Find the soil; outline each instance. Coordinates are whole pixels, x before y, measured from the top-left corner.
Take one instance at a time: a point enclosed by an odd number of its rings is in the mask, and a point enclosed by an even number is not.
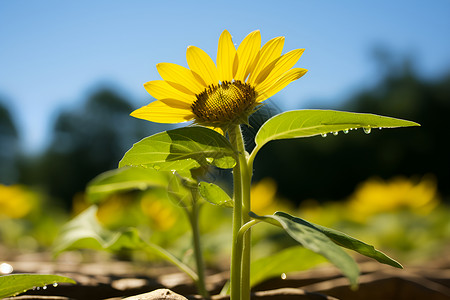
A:
[[[76,285],[61,284],[56,287],[49,286],[45,289],[31,290],[24,294],[10,299],[20,300],[24,299],[71,300],[152,300],[156,299],[189,300],[203,300],[196,293],[195,287],[189,278],[172,267],[139,264],[96,257],[89,262],[82,262],[82,258],[75,253],[66,253],[54,261],[48,253],[10,256],[6,262],[12,265],[15,273],[57,274],[69,277],[77,281]],[[430,263],[409,266],[402,270],[382,265],[376,262],[364,260],[359,263],[361,272],[359,289],[355,291],[351,290],[347,280],[333,267],[327,266],[287,275],[286,279],[274,278],[266,281],[254,287],[252,295],[253,300],[328,299],[363,299],[368,300],[393,299],[450,300],[450,257],[442,257]],[[226,300],[230,298],[219,294],[228,277],[228,272],[210,271],[207,280],[207,287],[213,296],[211,300]]]

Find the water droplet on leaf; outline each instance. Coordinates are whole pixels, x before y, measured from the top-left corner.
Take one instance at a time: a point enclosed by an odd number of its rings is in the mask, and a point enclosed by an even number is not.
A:
[[[51,285],[56,288],[58,286],[58,282],[57,284],[56,282]]]
[[[286,273],[282,273],[281,275],[281,279],[284,280],[288,277],[287,276]]]
[[[337,131],[332,133],[334,134],[333,135],[337,136],[339,132]]]
[[[349,133],[349,129],[344,129],[343,132],[344,134],[348,134]]]
[[[371,128],[369,127],[363,127],[363,129],[366,134],[370,134],[371,130]]]
[[[47,289],[47,286],[43,286],[42,289],[45,290]]]
[[[326,137],[328,135],[325,133],[321,133],[322,138],[323,137]]]
[[[3,274],[8,274],[12,273],[13,269],[12,265],[11,265],[7,263],[4,263],[0,264],[0,273]]]

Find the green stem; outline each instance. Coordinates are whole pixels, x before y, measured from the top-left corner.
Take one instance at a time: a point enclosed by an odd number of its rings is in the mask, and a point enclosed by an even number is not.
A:
[[[245,150],[243,138],[239,125],[232,127],[229,132],[230,142],[237,154],[238,158],[238,162],[233,170],[234,188],[234,202],[235,200],[233,215],[233,238],[230,274],[231,296],[231,300],[246,300],[250,299],[250,257],[251,231],[247,230],[242,240],[238,237],[242,224],[246,223],[251,220],[248,214],[250,211],[250,189],[252,173],[247,163],[247,156]]]
[[[192,229],[193,239],[194,252],[197,269],[198,280],[196,282],[197,287],[200,294],[203,298],[208,299],[210,298],[209,292],[207,291],[205,283],[205,269],[203,257],[200,242],[199,219],[199,215],[200,207],[198,203],[196,197],[197,199],[196,191],[192,191],[193,203],[192,209],[189,215]]]
[[[262,221],[259,220],[252,220],[242,225],[237,235],[235,242],[235,247],[238,249],[243,249],[245,240],[244,241],[247,232],[252,226]],[[244,281],[241,281],[241,286],[246,292],[249,298],[250,294],[250,282],[248,282],[247,287],[247,289],[244,289]],[[247,298],[242,291],[238,296],[242,298]]]
[[[199,278],[195,271],[194,271],[188,266],[182,262],[176,257],[172,254],[163,248],[155,244],[153,244],[146,242],[145,245],[144,250],[150,253],[157,255],[162,258],[168,261],[177,267],[182,271],[185,273],[196,283],[198,282]]]
[[[253,169],[253,163],[256,155],[260,148],[257,144],[256,146],[248,157],[247,162],[248,167],[251,172]]]
[[[243,239],[243,246],[244,244],[242,261],[241,278],[241,285],[242,289],[241,294],[241,300],[250,300],[250,273],[251,251],[251,229],[249,228],[245,233]],[[251,220],[249,214],[251,209],[250,194],[252,172],[248,167],[246,159],[242,167],[243,201],[242,220],[242,224],[245,224]]]
[[[237,243],[243,243],[242,240],[243,242],[244,235],[246,232],[248,230],[253,226],[261,222],[261,220],[252,219],[250,221],[243,225],[239,231],[238,236],[238,240],[241,241]]]
[[[239,231],[242,224],[242,194],[241,167],[239,162],[237,162],[233,170],[233,178],[234,200],[233,212],[232,227],[232,249],[231,253],[230,276],[230,300],[239,300],[240,296],[241,269],[242,253],[242,246],[237,245]],[[229,132],[229,139],[236,152],[238,152],[237,147],[239,135],[241,135],[239,126],[234,126]],[[237,159],[240,159],[239,155]]]

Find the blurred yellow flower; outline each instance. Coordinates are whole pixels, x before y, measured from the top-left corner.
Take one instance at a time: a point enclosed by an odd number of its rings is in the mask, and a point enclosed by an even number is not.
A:
[[[5,218],[3,217],[19,219],[25,217],[33,208],[37,201],[37,197],[34,193],[24,186],[20,185],[16,185],[6,186],[0,184],[0,218]]]
[[[131,221],[135,221],[133,216],[131,216],[131,212],[134,208],[133,203],[133,196],[123,193],[117,193],[108,196],[96,205],[98,206],[97,214],[97,218],[100,223],[108,227],[119,227]],[[86,198],[86,194],[80,192],[73,197],[72,206],[72,215],[78,215],[92,205]]]
[[[277,184],[275,180],[271,178],[264,178],[251,186],[251,191],[252,211],[258,214],[262,215],[269,214],[273,214],[275,211],[288,209],[288,204],[284,201],[277,199],[276,195],[277,191]]]
[[[129,215],[132,209],[133,197],[127,194],[117,193],[110,196],[98,205],[97,217],[99,222],[107,226],[113,226],[122,225],[123,222],[128,223],[127,220],[133,217]]]
[[[419,182],[403,177],[397,177],[387,181],[377,178],[372,178],[361,184],[350,198],[348,202],[348,206],[352,215],[355,219],[362,220],[379,213],[399,211],[405,209],[420,214],[427,214],[439,204],[436,181],[430,176],[425,176]]]
[[[165,231],[171,229],[177,222],[179,213],[178,212],[172,203],[170,203],[168,199],[163,199],[157,195],[150,193],[146,193],[141,200],[141,206],[143,213],[149,217],[152,224],[154,228],[161,231]]]
[[[289,84],[303,76],[307,72],[305,68],[293,68],[305,49],[295,49],[281,56],[284,44],[284,37],[273,38],[261,48],[261,36],[259,30],[254,31],[247,35],[239,46],[237,50],[228,31],[224,30],[219,38],[216,65],[207,53],[195,46],[188,46],[186,56],[189,68],[170,63],[157,63],[157,69],[163,80],[150,81],[144,84],[145,89],[157,100],[144,107],[135,110],[131,115],[138,118],[160,123],[178,123],[193,120],[198,124],[214,128],[219,131],[226,131],[229,126],[246,123],[249,116],[260,103],[277,93]]]

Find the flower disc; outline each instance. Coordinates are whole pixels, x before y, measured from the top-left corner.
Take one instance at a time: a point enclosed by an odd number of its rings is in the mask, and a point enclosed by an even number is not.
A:
[[[191,109],[195,116],[195,121],[200,124],[217,127],[225,127],[231,124],[245,122],[257,104],[256,99],[256,91],[248,84],[240,82],[242,81],[228,82],[226,81],[217,85],[212,85],[196,96],[198,98],[191,104]]]

